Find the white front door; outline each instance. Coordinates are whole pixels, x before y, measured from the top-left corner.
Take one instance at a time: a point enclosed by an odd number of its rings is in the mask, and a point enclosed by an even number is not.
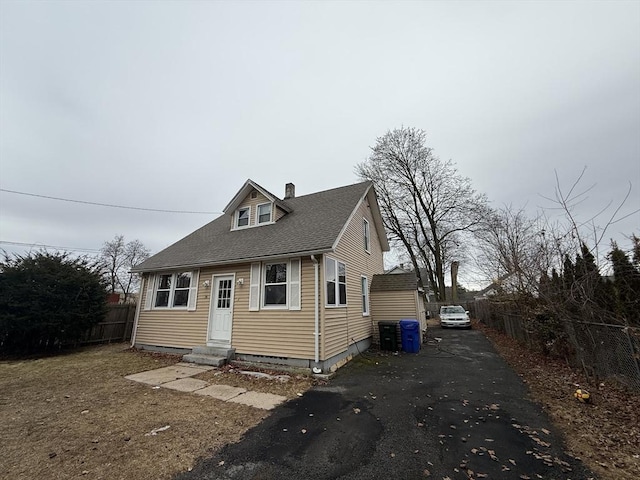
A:
[[[212,284],[213,286],[209,318],[209,333],[208,344],[231,347],[232,318],[234,285],[234,275],[214,275]]]

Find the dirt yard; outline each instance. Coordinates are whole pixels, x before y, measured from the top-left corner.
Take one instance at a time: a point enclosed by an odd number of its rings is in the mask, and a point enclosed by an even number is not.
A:
[[[493,343],[498,352],[521,376],[528,385],[532,398],[543,406],[555,424],[564,434],[568,450],[572,455],[581,459],[602,479],[615,480],[636,480],[640,478],[640,408],[638,404],[638,391],[634,394],[611,382],[591,383],[564,363],[529,351],[507,336],[476,323],[474,327],[482,330]],[[591,393],[593,400],[591,404],[580,403],[572,396],[578,386],[586,389]]]
[[[23,479],[62,479],[81,477],[96,479],[165,479],[180,471],[188,470],[198,457],[208,455],[225,444],[238,441],[246,431],[267,416],[268,412],[239,404],[222,402],[215,399],[137,383],[124,379],[126,375],[173,364],[179,361],[180,357],[132,351],[125,343],[87,348],[81,351],[47,358],[0,362],[0,443],[3,447],[0,457],[0,478]],[[273,393],[292,398],[310,388],[312,379],[294,374],[288,382],[249,377],[227,367],[219,375],[207,374],[206,379],[211,382],[233,384],[249,389]],[[170,427],[153,435],[152,431],[166,426]]]

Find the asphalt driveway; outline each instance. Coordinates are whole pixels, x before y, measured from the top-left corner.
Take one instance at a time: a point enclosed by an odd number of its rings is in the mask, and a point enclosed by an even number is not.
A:
[[[497,354],[481,332],[474,330],[442,330],[436,328],[429,330],[429,336],[442,338],[439,342],[432,338],[419,354],[365,354],[341,369],[328,385],[310,390],[300,398],[278,407],[269,418],[247,433],[239,443],[225,447],[212,458],[201,461],[191,472],[180,475],[178,479],[379,479],[464,479],[475,478],[502,479],[586,479],[595,477],[579,461],[565,454],[560,440],[543,411],[528,399],[526,388],[519,378]]]

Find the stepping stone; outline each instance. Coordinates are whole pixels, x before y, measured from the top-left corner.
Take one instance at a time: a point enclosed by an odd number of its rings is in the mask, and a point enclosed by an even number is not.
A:
[[[224,385],[210,385],[210,386],[194,391],[195,394],[210,396],[219,400],[226,401],[245,393],[246,389]]]
[[[126,376],[125,378],[131,380],[151,385],[159,385],[179,379],[196,375],[203,372],[203,368],[190,366],[175,365],[139,373]]]
[[[271,410],[281,403],[285,402],[287,398],[282,396],[266,393],[251,391],[247,391],[247,392],[228,400],[229,402],[238,403],[266,410]]]
[[[183,392],[191,392],[202,389],[208,386],[210,384],[203,380],[195,379],[188,377],[181,379],[176,380],[166,383],[162,384],[162,388],[167,388]]]

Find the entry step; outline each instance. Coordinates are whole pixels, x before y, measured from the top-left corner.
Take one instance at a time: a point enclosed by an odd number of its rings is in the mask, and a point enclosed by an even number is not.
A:
[[[221,367],[226,363],[227,359],[224,357],[207,354],[195,353],[183,355],[183,361],[185,362],[198,364],[203,365],[208,365],[217,367]]]

